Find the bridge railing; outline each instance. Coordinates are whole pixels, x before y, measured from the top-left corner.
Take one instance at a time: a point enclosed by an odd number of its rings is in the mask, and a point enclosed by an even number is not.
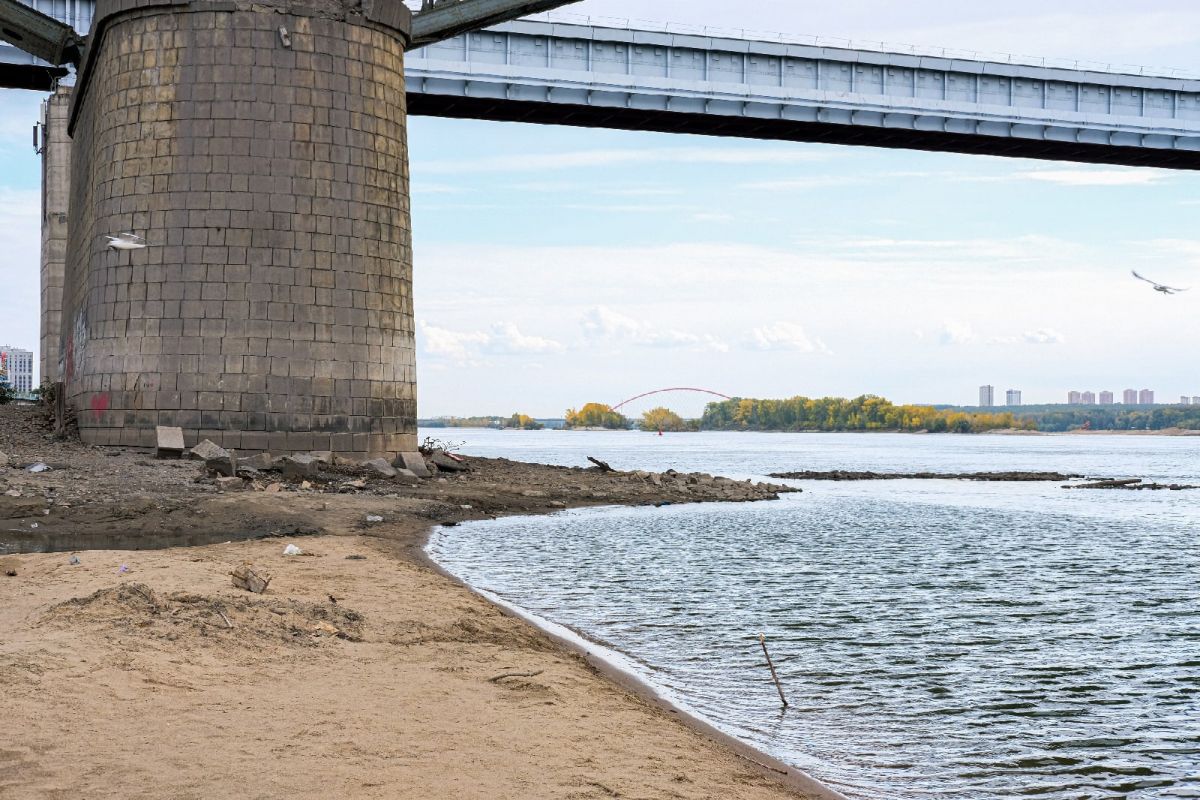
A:
[[[718,38],[773,42],[808,46],[890,53],[948,59],[997,62],[1018,65],[1116,74],[1183,79],[1200,79],[1200,71],[1177,68],[1167,68],[1063,58],[1055,58],[998,52],[991,52],[837,37],[694,25],[629,18],[585,15],[561,11],[556,11],[527,17],[535,21]],[[420,0],[411,0],[418,5]]]

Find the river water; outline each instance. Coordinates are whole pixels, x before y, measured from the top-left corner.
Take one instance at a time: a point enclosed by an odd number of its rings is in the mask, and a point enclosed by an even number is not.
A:
[[[866,800],[1040,798],[1200,798],[1200,492],[1067,491],[1054,484],[891,481],[855,483],[794,482],[806,491],[771,503],[581,510],[538,518],[510,518],[442,529],[429,544],[433,557],[469,583],[621,653],[634,670],[668,696],[727,731],[854,797]],[[639,433],[511,432],[466,430],[424,432],[467,442],[463,452],[583,467],[591,454],[624,469],[701,471],[741,478],[794,470],[938,471],[1050,470],[1200,484],[1200,438],[1081,436],[1047,437],[708,433],[659,436]],[[791,708],[783,713],[756,638],[765,632]]]

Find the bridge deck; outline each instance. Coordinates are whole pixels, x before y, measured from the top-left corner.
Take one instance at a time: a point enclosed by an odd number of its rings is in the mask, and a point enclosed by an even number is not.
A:
[[[1200,81],[726,38],[537,21],[518,21],[471,33],[410,52],[407,65],[409,108],[411,114],[772,139],[825,142],[1182,169],[1200,169]],[[86,31],[93,9],[92,0],[28,0],[29,4]],[[0,84],[19,65],[37,63],[11,46],[0,44]]]
[[[1059,69],[1032,66],[542,22],[521,21],[466,35],[410,53],[408,70],[410,113],[445,116],[909,148],[1200,170],[1200,81]]]

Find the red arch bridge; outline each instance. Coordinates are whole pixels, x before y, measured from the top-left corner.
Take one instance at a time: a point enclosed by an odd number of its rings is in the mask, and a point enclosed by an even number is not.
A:
[[[624,406],[641,399],[652,396],[665,393],[682,392],[698,393],[710,395],[727,400],[734,399],[731,397],[709,389],[690,387],[672,387],[670,388],[658,389],[640,394],[625,400],[611,407],[613,411],[617,411]]]

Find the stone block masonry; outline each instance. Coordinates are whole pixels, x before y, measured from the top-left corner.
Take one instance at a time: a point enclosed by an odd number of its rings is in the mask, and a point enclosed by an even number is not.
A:
[[[42,384],[54,384],[61,380],[59,365],[63,291],[68,234],[71,143],[67,133],[71,96],[71,87],[59,87],[43,104],[42,146],[43,166],[43,182],[41,268],[40,379]]]
[[[61,342],[64,388],[85,443],[153,447],[157,426],[181,427],[188,445],[207,438],[227,448],[283,451],[325,450],[358,456],[416,450],[415,362],[403,53],[410,16],[399,0],[321,0],[303,5],[286,0],[250,3],[100,0],[72,109],[71,213]],[[149,241],[143,250],[112,250],[104,237],[125,231],[137,232]]]

